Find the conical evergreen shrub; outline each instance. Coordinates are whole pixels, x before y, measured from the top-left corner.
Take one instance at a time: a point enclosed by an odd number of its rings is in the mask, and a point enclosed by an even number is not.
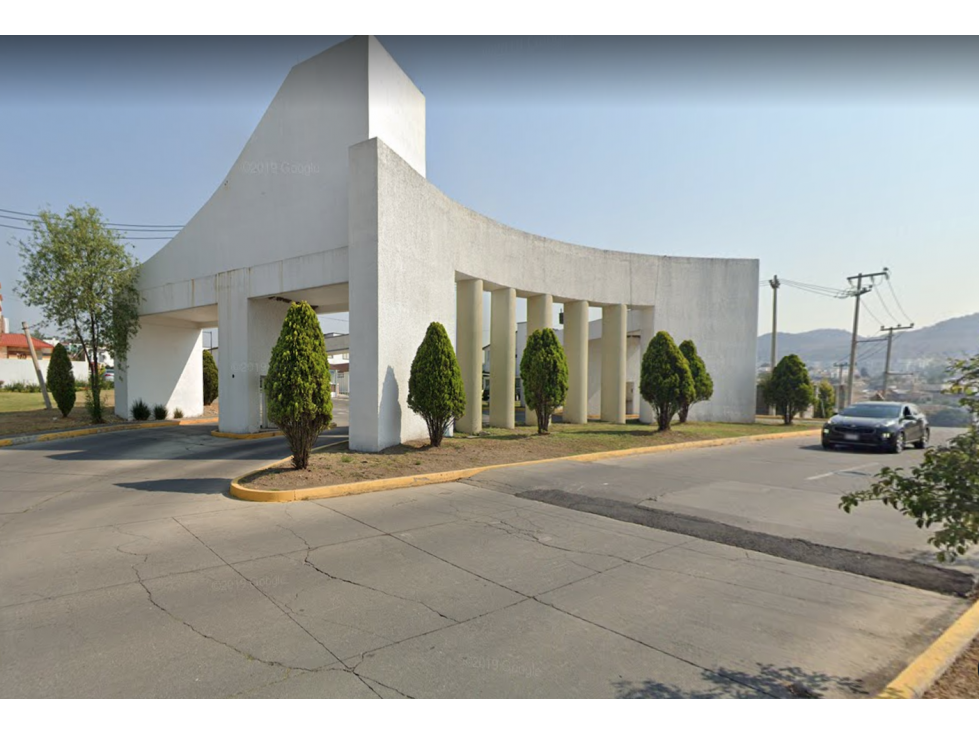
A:
[[[520,362],[520,373],[528,408],[536,412],[538,427],[538,434],[547,434],[552,413],[559,406],[563,404],[568,388],[568,367],[565,353],[553,330],[549,328],[533,331],[528,339]]]
[[[59,343],[54,348],[48,367],[46,378],[48,390],[53,397],[60,411],[64,417],[68,416],[73,408],[76,400],[75,379],[69,355],[64,345]]]
[[[660,432],[670,430],[671,421],[684,404],[692,400],[695,394],[693,377],[686,359],[669,334],[660,330],[650,342],[642,359],[640,379],[640,395],[652,406]]]
[[[418,349],[411,366],[407,403],[410,409],[426,421],[431,447],[439,447],[450,424],[465,413],[466,399],[460,366],[450,340],[443,325],[434,321],[429,325],[424,339]]]
[[[690,368],[694,384],[694,396],[692,400],[683,404],[679,412],[679,423],[686,423],[690,407],[695,403],[709,400],[713,393],[713,382],[704,362],[698,353],[694,341],[687,339],[680,344],[679,349],[686,359]]]

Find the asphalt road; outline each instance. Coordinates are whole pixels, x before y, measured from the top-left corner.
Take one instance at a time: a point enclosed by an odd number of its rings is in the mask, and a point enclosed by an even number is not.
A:
[[[237,443],[211,437],[205,427],[187,426],[0,449],[0,692],[7,697],[224,697],[476,697],[857,696],[875,693],[966,607],[961,599],[517,496],[542,484],[582,496],[613,497],[633,507],[652,502],[738,518],[733,499],[770,513],[751,521],[839,534],[833,522],[802,522],[777,492],[753,506],[750,490],[715,487],[716,506],[705,488],[723,481],[831,497],[868,479],[851,468],[880,457],[808,452],[800,439],[573,466],[556,463],[553,478],[534,469],[481,475],[487,486],[450,484],[291,504],[245,503],[226,496],[228,479],[288,453],[280,439]],[[884,517],[851,516],[851,534],[896,550],[918,547],[897,522],[890,537]]]

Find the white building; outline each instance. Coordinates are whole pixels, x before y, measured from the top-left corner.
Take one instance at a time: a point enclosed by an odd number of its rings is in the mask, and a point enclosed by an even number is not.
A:
[[[514,406],[502,396],[513,393],[517,298],[527,298],[529,329],[552,325],[553,302],[563,303],[571,387],[565,406],[565,421],[585,421],[596,385],[599,413],[607,420],[623,422],[627,403],[628,332],[632,323],[643,347],[658,329],[695,340],[715,379],[714,399],[694,407],[693,418],[748,422],[754,417],[754,368],[758,298],[757,260],[669,257],[600,250],[556,241],[507,227],[451,200],[425,179],[425,98],[375,38],[357,36],[293,67],[229,174],[181,233],[141,268],[141,331],[133,343],[123,380],[117,380],[117,407],[124,416],[134,398],[181,408],[187,416],[202,412],[201,329],[220,327],[220,430],[249,433],[260,426],[259,384],[290,301],[304,299],[319,313],[350,313],[350,445],[370,452],[427,435],[424,423],[406,405],[409,366],[430,322],[440,321],[454,340],[468,393],[468,411],[455,427],[464,431],[480,430],[483,292],[491,292],[491,350],[507,368],[492,372],[490,423],[513,426]],[[602,338],[590,358],[589,307],[602,308]],[[641,405],[641,419],[651,420],[649,407]]]

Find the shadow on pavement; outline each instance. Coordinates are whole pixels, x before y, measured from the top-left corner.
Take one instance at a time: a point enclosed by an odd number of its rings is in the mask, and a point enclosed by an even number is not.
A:
[[[865,696],[870,694],[861,681],[847,677],[807,671],[795,666],[781,667],[761,663],[757,672],[751,673],[722,667],[715,670],[706,670],[701,673],[703,680],[710,684],[710,688],[691,691],[649,679],[640,682],[618,681],[614,683],[619,698],[644,698],[667,699],[692,698],[743,697],[748,694],[744,687],[750,688],[763,695],[778,698],[811,698],[838,697],[842,694]]]
[[[141,481],[115,484],[116,487],[151,492],[169,492],[183,494],[228,494],[229,488],[229,478],[193,478],[191,479],[169,479]]]

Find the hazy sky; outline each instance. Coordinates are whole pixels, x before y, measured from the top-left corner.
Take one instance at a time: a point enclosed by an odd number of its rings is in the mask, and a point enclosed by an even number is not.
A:
[[[453,199],[509,225],[573,243],[654,254],[759,258],[762,275],[844,289],[848,275],[890,267],[893,286],[907,314],[919,325],[979,311],[979,41],[972,39],[751,39],[379,38],[427,98],[427,177]],[[115,223],[180,224],[187,222],[223,180],[291,66],[342,39],[321,37],[277,39],[50,40],[4,39],[0,53],[0,209],[29,212],[89,202]],[[779,330],[795,332],[818,328],[850,328],[853,303],[782,287]],[[20,261],[12,241],[24,233],[0,227],[0,275],[5,313],[14,325],[39,319],[13,293]],[[862,333],[894,322],[873,293]],[[771,289],[763,285],[758,333],[770,330]],[[164,242],[136,241],[139,259],[146,259]],[[885,286],[880,293],[897,320],[905,321]],[[344,322],[325,323],[344,332]]]

